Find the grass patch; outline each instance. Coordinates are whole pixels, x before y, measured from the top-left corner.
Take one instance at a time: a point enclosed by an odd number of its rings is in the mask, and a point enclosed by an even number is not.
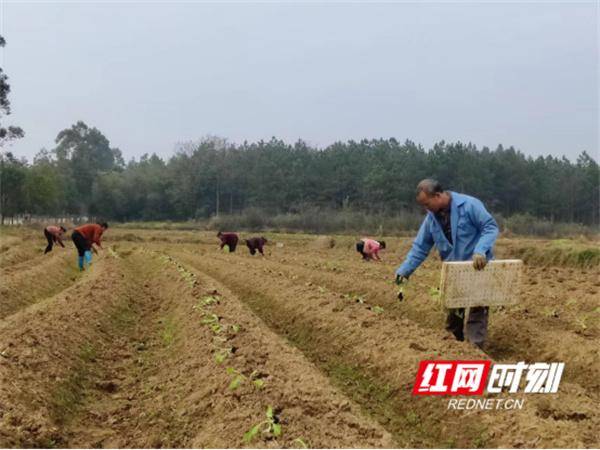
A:
[[[110,317],[110,322],[114,329],[119,330],[123,330],[132,327],[135,323],[136,315],[130,305],[126,302],[122,302],[114,309]]]
[[[166,347],[171,346],[175,340],[176,332],[176,326],[175,322],[173,318],[169,317],[163,321],[163,327],[160,333],[161,340]]]
[[[532,245],[520,246],[511,250],[513,255],[522,259],[529,265],[553,266],[566,266],[584,268],[592,268],[600,266],[600,247],[588,244],[584,244],[574,241],[562,239],[553,241],[545,245]]]
[[[82,404],[85,397],[85,392],[90,372],[89,364],[95,360],[97,351],[93,344],[86,342],[81,347],[78,355],[78,359],[69,376],[58,385],[51,395],[51,412],[52,418],[56,423],[63,424],[67,422],[77,411],[78,407]]]

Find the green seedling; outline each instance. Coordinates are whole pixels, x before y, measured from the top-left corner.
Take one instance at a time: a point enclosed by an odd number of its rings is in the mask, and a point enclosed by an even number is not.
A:
[[[321,286],[319,286],[318,289],[320,293],[324,293],[326,292],[325,288],[324,288]]]
[[[255,425],[248,431],[244,434],[243,439],[245,443],[249,443],[256,438],[258,434],[262,431],[262,433],[276,437],[281,436],[281,426],[278,419],[274,414],[272,406],[268,406],[266,413],[266,420],[263,421]]]
[[[379,306],[374,306],[370,309],[377,314],[380,314],[384,312],[384,308],[383,308]]]
[[[576,317],[575,321],[582,331],[584,331],[588,329],[586,321],[588,318],[587,314],[582,316],[580,316]]]
[[[298,444],[298,447],[301,448],[305,448],[305,449],[309,448],[308,444],[302,439],[301,438],[297,438],[292,441],[294,445],[295,444]]]
[[[197,304],[193,306],[193,310],[198,310],[202,309],[207,306],[210,306],[214,304],[218,304],[220,302],[218,298],[213,296],[204,296],[199,300]]]
[[[229,385],[229,389],[232,390],[236,390],[246,379],[246,377],[242,374],[233,368],[229,366],[226,370],[229,375],[233,376],[233,378]]]
[[[240,326],[236,324],[234,324],[230,326],[231,331],[233,334],[237,334],[240,330]]]
[[[203,319],[202,322],[204,324],[218,323],[219,321],[219,319],[218,315],[214,314],[206,314]]]
[[[403,301],[404,299],[404,287],[400,286],[398,290],[397,297],[399,301]]]
[[[419,415],[412,411],[410,411],[406,414],[405,418],[409,425],[414,426],[418,425],[420,423],[420,419]]]
[[[439,308],[443,308],[443,304],[440,289],[435,287],[431,287],[429,290],[429,295],[432,300],[436,303]]]
[[[431,287],[429,290],[429,294],[431,298],[435,300],[439,299],[440,295],[440,291],[439,288]]]
[[[250,377],[254,386],[258,389],[262,389],[265,385],[265,381],[258,377],[260,375],[258,371],[254,370],[251,374]]]
[[[357,294],[349,293],[347,294],[345,294],[341,297],[344,298],[346,300],[358,303],[363,304],[365,303],[365,299],[364,297]]]
[[[231,348],[227,349],[225,349],[215,353],[214,359],[217,364],[220,364],[224,362],[232,352]]]
[[[222,331],[222,327],[219,323],[219,317],[215,314],[211,314],[209,315],[205,315],[204,319],[202,321],[203,324],[208,325],[211,330],[216,334],[220,333]]]

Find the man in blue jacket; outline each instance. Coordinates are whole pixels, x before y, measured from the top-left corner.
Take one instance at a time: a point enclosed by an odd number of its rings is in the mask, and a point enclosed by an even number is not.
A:
[[[396,270],[396,283],[400,284],[407,279],[427,257],[432,247],[436,246],[443,261],[465,261],[472,260],[475,270],[482,270],[493,257],[493,247],[499,231],[497,224],[480,200],[470,196],[443,190],[439,182],[432,179],[424,179],[417,185],[417,202],[428,210],[411,249],[402,265]],[[487,334],[488,314],[488,307],[472,307],[466,325],[466,336],[469,341],[482,348]],[[446,329],[454,334],[459,341],[464,340],[464,308],[448,310]]]

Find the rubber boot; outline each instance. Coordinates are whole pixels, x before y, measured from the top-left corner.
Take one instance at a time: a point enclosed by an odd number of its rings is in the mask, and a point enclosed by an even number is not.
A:
[[[84,253],[86,264],[87,262],[88,266],[91,264],[92,258],[92,252],[89,250],[88,250]]]
[[[83,271],[84,269],[84,258],[83,256],[79,256],[78,259],[78,264],[80,271]]]

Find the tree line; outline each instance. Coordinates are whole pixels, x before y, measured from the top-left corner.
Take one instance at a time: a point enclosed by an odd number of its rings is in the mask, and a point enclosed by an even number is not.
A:
[[[298,213],[316,208],[332,211],[359,211],[367,214],[390,215],[418,210],[414,197],[415,185],[424,177],[434,177],[449,189],[480,197],[490,210],[505,217],[526,213],[545,220],[598,225],[600,205],[600,171],[597,162],[584,150],[574,163],[564,157],[528,157],[511,147],[479,148],[472,144],[439,142],[429,149],[409,141],[401,143],[394,138],[337,142],[323,149],[313,148],[301,140],[292,145],[277,139],[236,145],[219,138],[207,138],[198,142],[182,144],[170,158],[163,159],[154,154],[125,162],[119,149],[112,148],[108,139],[97,129],[80,122],[58,133],[55,149],[40,151],[30,164],[5,151],[1,155],[0,206],[3,217],[19,214],[57,215],[90,215],[118,221],[200,219],[222,214],[237,213],[250,208],[259,209],[265,214]]]

